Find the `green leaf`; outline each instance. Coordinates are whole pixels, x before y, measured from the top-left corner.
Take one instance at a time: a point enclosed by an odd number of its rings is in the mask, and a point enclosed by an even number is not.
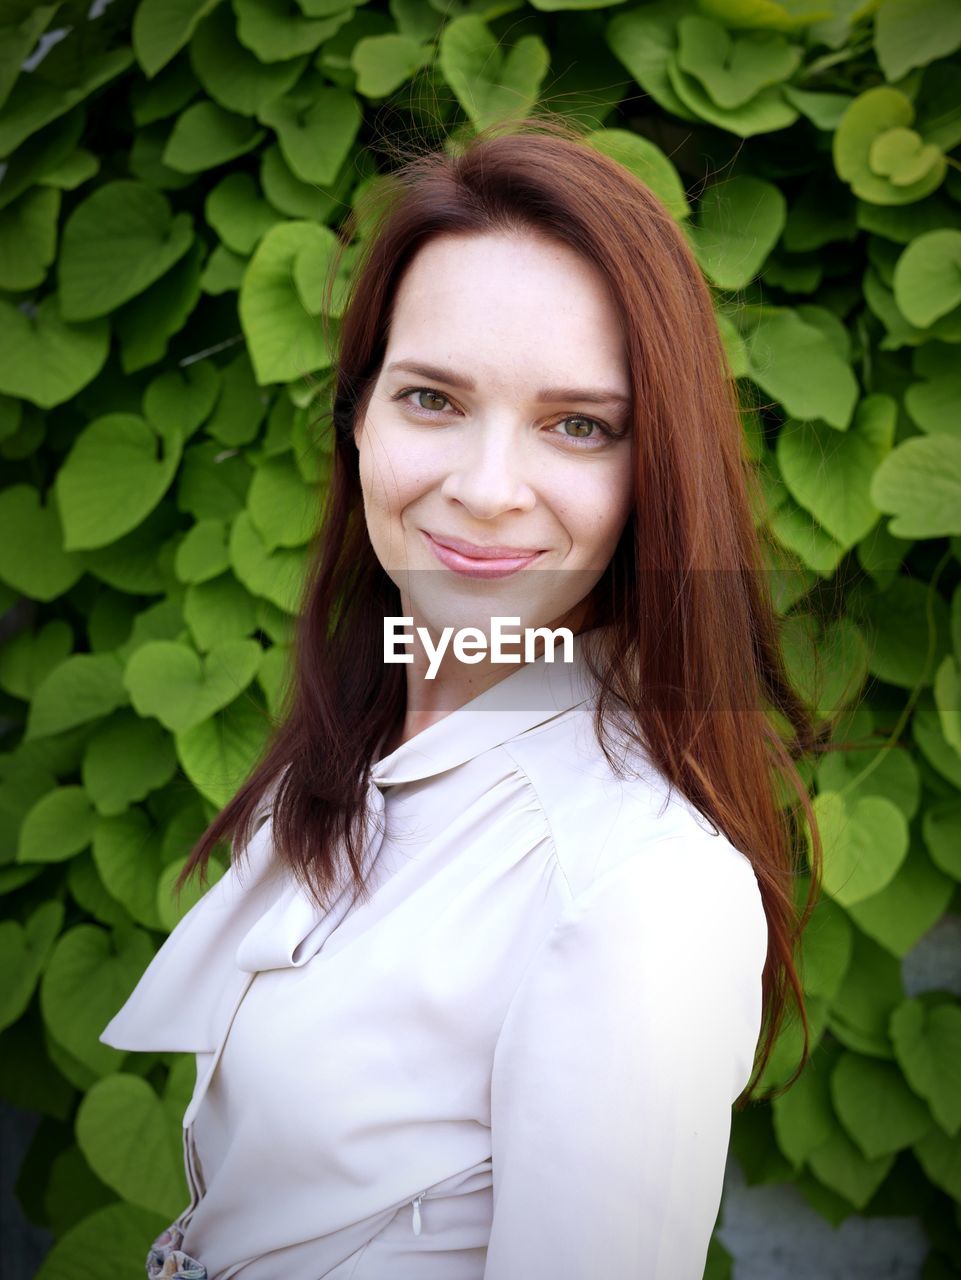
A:
[[[931,1116],[922,1102],[908,1087],[901,1072],[892,1064],[849,1052],[840,1055],[830,1075],[830,1091],[834,1107],[845,1129],[868,1160],[881,1159],[907,1147],[931,1130]]]
[[[243,116],[228,112],[213,102],[203,101],[187,108],[178,118],[163,154],[163,163],[183,173],[196,173],[219,166],[248,152],[258,145],[265,135],[265,131]]]
[[[939,1125],[952,1137],[961,1132],[961,1009],[948,1004],[926,1007],[920,1000],[910,999],[901,1004],[891,1017],[890,1032],[898,1061],[912,1089],[927,1101]]]
[[[29,598],[49,602],[64,594],[82,575],[83,567],[76,557],[65,551],[62,525],[53,494],[45,506],[41,504],[40,494],[30,485],[18,483],[0,492],[0,578]]]
[[[187,213],[173,216],[165,196],[138,182],[119,180],[102,185],[73,211],[65,226],[59,265],[62,310],[65,318],[75,322],[103,316],[142,292],[183,257],[193,242],[192,220]]]
[[[93,841],[93,857],[102,882],[112,896],[124,906],[134,920],[151,929],[162,928],[156,902],[157,884],[164,864],[161,833],[142,810],[132,808],[126,811],[102,817],[96,824]],[[167,750],[172,760],[169,772],[173,773],[177,767],[171,740],[167,739]]]
[[[67,657],[73,648],[73,634],[69,625],[58,618],[46,623],[35,632],[23,628],[0,646],[0,687],[13,696],[28,701],[32,698],[35,688],[50,671]]]
[[[208,441],[187,447],[178,480],[177,507],[199,519],[219,518],[230,519],[244,508],[252,472],[251,468],[244,458],[224,449],[215,441]]]
[[[881,205],[910,204],[927,196],[941,184],[946,172],[946,163],[940,149],[925,153],[916,134],[917,144],[898,132],[894,141],[898,155],[903,156],[906,142],[922,159],[919,176],[911,180],[897,180],[910,177],[910,168],[899,174],[890,150],[891,143],[882,144],[879,150],[874,150],[889,131],[910,131],[916,115],[912,103],[900,90],[887,86],[877,86],[859,95],[846,110],[833,139],[833,157],[837,173],[862,200]]]
[[[742,175],[712,185],[701,200],[698,226],[692,230],[693,241],[700,264],[714,284],[723,289],[741,289],[756,277],[785,227],[787,212],[786,199],[775,186],[758,178]]]
[[[892,880],[906,857],[909,844],[908,827],[903,815],[895,805],[882,797],[864,796],[848,804],[838,793],[822,792],[815,797],[814,810],[824,850],[824,890],[841,905],[847,907],[877,893]]]
[[[96,1076],[107,1075],[123,1057],[123,1052],[100,1042],[100,1032],[125,1002],[154,955],[154,946],[145,932],[128,924],[107,931],[94,924],[76,924],[59,938],[40,984],[40,1007],[51,1036]]]
[[[318,496],[313,489],[305,484],[297,467],[289,454],[280,457],[267,459],[256,469],[248,495],[248,508],[251,519],[269,553],[278,547],[299,547],[310,541],[316,530],[320,512]]]
[[[176,515],[168,504],[158,508],[134,531],[106,547],[82,553],[81,558],[89,573],[119,591],[139,595],[158,594],[164,590],[167,578],[158,562],[157,549],[171,534]]]
[[[291,172],[277,144],[267,147],[261,158],[260,181],[264,192],[271,205],[291,218],[305,219],[319,223],[328,222],[336,209],[343,203],[349,202],[353,178],[348,165],[344,164],[329,190],[324,190],[315,183],[303,181]]]
[[[941,433],[961,435],[961,423],[955,407],[961,398],[961,367],[956,358],[956,347],[945,343],[928,342],[914,352],[913,363],[914,372],[921,380],[908,387],[904,395],[904,405],[913,420],[922,431],[933,434]]]
[[[229,567],[226,521],[220,519],[208,519],[197,522],[188,532],[178,547],[175,559],[175,571],[180,581],[187,583],[201,583],[224,573]]]
[[[293,268],[298,254],[309,244],[326,245],[325,229],[305,221],[281,223],[265,234],[249,265],[240,293],[240,316],[258,384],[292,381],[310,372],[329,367],[332,359],[320,323],[306,311],[294,285]]]
[[[761,388],[780,402],[792,417],[802,419],[823,419],[827,424],[840,430],[848,429],[858,397],[858,384],[848,363],[822,331],[804,320],[794,311],[787,308],[768,311],[758,317],[746,336],[746,342],[752,378]]]
[[[82,1099],[75,1120],[77,1140],[90,1167],[98,1177],[126,1200],[144,1208],[154,1210],[172,1219],[189,1198],[184,1169],[181,1126],[174,1107],[164,1104],[146,1080],[130,1074],[111,1074],[97,1081]]]
[[[677,22],[681,15],[697,9],[692,0],[656,0],[652,3],[616,14],[607,25],[606,36],[611,51],[622,63],[641,87],[667,114],[692,122],[699,117],[687,107],[672,86],[669,71],[676,49]]]
[[[829,1140],[810,1154],[808,1162],[812,1170],[821,1181],[860,1209],[866,1206],[889,1173],[894,1162],[894,1154],[871,1159],[865,1157],[853,1141],[840,1128],[836,1128]]]
[[[237,17],[237,34],[241,43],[249,49],[264,63],[278,62],[312,52],[339,29],[352,13],[351,9],[341,9],[330,16],[324,15],[318,20],[311,20],[304,5],[297,6],[281,0],[234,0],[234,7]]]
[[[261,196],[253,180],[248,174],[236,172],[223,179],[208,195],[205,204],[205,218],[229,249],[244,256],[251,254],[264,234],[282,219]]]
[[[98,1275],[132,1275],[143,1269],[144,1241],[154,1240],[169,1221],[169,1215],[156,1214],[129,1204],[113,1203],[86,1216],[57,1238],[35,1274],[35,1280],[97,1280]]]
[[[110,718],[87,742],[82,763],[82,780],[88,794],[100,815],[117,815],[170,781],[176,768],[176,760],[170,739],[153,720],[143,720],[124,710]]]
[[[18,1020],[28,1007],[39,979],[64,920],[64,905],[57,900],[39,904],[23,925],[14,919],[0,921],[0,970],[4,975],[4,983],[0,993],[0,1029],[5,1029]]]
[[[204,246],[197,240],[178,264],[144,292],[120,309],[115,315],[115,324],[121,342],[121,362],[125,374],[135,372],[160,360],[165,355],[170,338],[179,332],[193,311],[200,297],[201,264],[204,256]]]
[[[832,577],[845,553],[845,548],[837,542],[816,523],[810,515],[790,498],[786,497],[770,517],[770,528],[780,544],[796,554],[804,564],[823,577]],[[797,569],[792,569],[792,577],[797,578]],[[798,585],[804,586],[803,577]]]
[[[949,646],[947,606],[937,591],[924,582],[906,575],[898,575],[884,591],[866,596],[858,614],[859,625],[869,634],[869,670],[884,680],[901,688],[913,689],[915,685],[930,686],[934,680],[938,658]],[[929,610],[933,629],[929,624]]]
[[[0,392],[23,398],[43,408],[51,408],[72,398],[97,375],[106,360],[109,348],[109,329],[106,321],[100,320],[81,325],[68,324],[62,318],[59,300],[56,295],[49,295],[36,307],[21,309],[0,298]]]
[[[141,646],[130,658],[123,676],[134,706],[140,716],[154,716],[171,731],[181,733],[195,726],[232,702],[243,692],[255,677],[262,653],[259,643],[253,640],[233,639],[219,643],[202,659],[190,646],[168,641],[155,641]]]
[[[137,527],[161,500],[177,471],[183,443],[177,430],[156,430],[148,421],[133,414],[115,412],[94,421],[80,433],[56,477],[55,487],[65,530],[65,547],[70,550],[103,547]],[[163,456],[157,457],[162,442]]]
[[[0,213],[0,288],[15,292],[34,288],[43,282],[47,269],[54,259],[56,248],[57,221],[60,205],[60,194],[56,190],[39,188],[25,194]]]
[[[211,580],[191,585],[185,594],[184,616],[197,648],[205,652],[215,648],[222,640],[248,637],[257,625],[257,603],[245,588],[230,573],[226,572]]]
[[[913,241],[900,256],[894,271],[894,295],[899,308],[911,324],[924,328],[961,305],[961,231],[946,229],[925,233]]]
[[[418,40],[403,34],[389,33],[361,38],[354,47],[351,57],[351,64],[357,75],[356,88],[358,93],[370,98],[382,98],[392,93],[411,78],[422,67],[429,64],[433,56],[433,49],[422,45]]]
[[[5,102],[25,62],[59,6],[55,3],[46,5],[16,4],[5,6],[0,18],[0,107]]]
[[[934,694],[944,739],[961,755],[961,676],[957,662],[953,656],[949,654],[944,656],[937,669],[934,682]]]
[[[236,792],[260,756],[269,735],[270,725],[266,714],[244,696],[233,703],[220,715],[204,721],[176,737],[178,757],[187,775],[201,794],[218,808],[223,807]]]
[[[834,1046],[821,1045],[809,1060],[796,1083],[784,1094],[773,1100],[771,1108],[774,1128],[778,1146],[796,1168],[806,1162],[811,1152],[828,1141],[836,1125],[836,1120],[831,1103],[829,1083],[831,1070],[839,1055],[839,1050]]]
[[[696,78],[686,73],[678,64],[677,57],[673,56],[667,61],[667,73],[672,90],[692,115],[743,138],[785,129],[797,120],[799,112],[785,97],[780,87],[770,87],[763,89],[743,105],[731,108],[722,108],[718,106]]]
[[[308,82],[296,91],[275,100],[263,108],[258,118],[275,130],[283,156],[295,176],[305,183],[326,185],[334,182],[352,147],[362,121],[361,109],[355,95],[339,88],[323,87],[314,82]]]
[[[92,840],[96,815],[82,786],[71,785],[58,787],[42,796],[31,808],[25,816],[21,827],[16,856],[19,862],[44,862],[63,861],[86,848]]]
[[[815,615],[796,613],[784,620],[782,627],[782,646],[794,684],[807,702],[823,715],[831,715],[858,696],[867,674],[867,651],[865,641],[857,627],[847,619],[837,619],[824,624]]]
[[[929,1134],[914,1145],[913,1151],[930,1181],[943,1189],[957,1201],[961,1201],[961,1134],[951,1138],[940,1129],[934,1128]]]
[[[717,106],[728,110],[745,105],[763,89],[789,79],[801,62],[801,47],[789,44],[781,35],[769,32],[752,32],[732,38],[721,24],[703,15],[686,15],[679,19],[677,63],[680,69],[698,79]]]
[[[850,965],[853,949],[853,930],[846,913],[829,898],[823,896],[818,903],[815,913],[803,936],[803,989],[808,995],[833,1001]]]
[[[161,434],[179,435],[182,440],[188,437],[209,417],[220,391],[220,372],[209,360],[197,361],[183,368],[167,370],[152,380],[145,392],[143,402],[144,415]]]
[[[961,800],[952,799],[929,805],[923,814],[922,827],[925,843],[933,861],[941,870],[956,880],[961,880]]]
[[[878,521],[880,514],[870,499],[871,481],[878,467],[891,450],[897,419],[897,405],[893,398],[882,393],[875,393],[860,401],[850,430],[842,433],[821,422],[788,422],[782,426],[777,439],[777,460],[783,477],[794,498],[811,513],[836,541],[849,548],[866,536]]]
[[[533,108],[550,63],[549,52],[540,37],[532,34],[523,36],[505,53],[482,18],[475,14],[466,14],[448,23],[441,35],[438,58],[441,71],[468,117],[479,131],[496,122],[528,115]]]
[[[864,729],[842,731],[841,740],[846,743],[842,749],[826,754],[817,769],[818,791],[844,791],[847,796],[880,795],[894,802],[909,822],[916,816],[920,805],[921,781],[918,768],[910,752],[905,747],[891,746],[885,741],[877,745],[869,716]],[[852,743],[861,740],[867,745],[860,750]]]
[[[950,879],[939,871],[921,847],[914,847],[892,880],[877,894],[849,906],[848,910],[857,926],[901,960],[941,918],[948,907],[955,887]]]
[[[297,614],[299,608],[307,566],[307,559],[303,548],[269,551],[246,512],[242,512],[235,520],[231,529],[230,544],[231,563],[235,574],[253,595],[264,597],[288,614]]]
[[[212,857],[207,865],[208,878],[206,884],[202,884],[196,876],[189,878],[178,898],[174,896],[174,885],[186,862],[185,857],[165,866],[157,883],[156,903],[159,916],[165,929],[172,931],[183,917],[200,899],[209,887],[216,883],[224,873],[225,869],[216,857]],[[181,1111],[186,1110],[186,1102]]]
[[[200,86],[186,60],[178,59],[168,66],[151,81],[141,80],[131,88],[131,109],[134,123],[141,128],[166,119],[180,111],[198,93]]]
[[[858,1052],[889,1059],[894,1056],[889,1034],[890,1015],[904,998],[900,961],[858,930],[854,930],[852,958],[832,1005],[829,1017],[829,1027],[842,1043]]]
[[[40,75],[36,72],[19,77],[5,104],[0,122],[0,157],[7,157],[39,130],[64,115],[96,90],[118,76],[129,67],[134,58],[127,47],[97,52],[85,57],[81,43],[83,36],[77,32],[72,40],[69,36],[46,60]],[[58,81],[57,71],[74,82],[65,87]],[[55,79],[46,79],[44,73],[56,75]]]
[[[266,409],[267,395],[257,386],[248,356],[244,353],[222,370],[221,391],[212,416],[205,426],[205,432],[230,448],[250,443],[256,436]]]
[[[42,180],[42,186],[71,191],[76,189],[98,173],[100,168],[100,160],[89,151],[80,149],[67,158],[63,163],[44,173]]]
[[[221,0],[140,0],[134,18],[132,31],[133,47],[137,60],[148,77],[154,77],[189,40],[200,20],[218,4]]]
[[[343,249],[334,233],[326,228],[317,228],[323,235],[314,238],[301,248],[294,261],[294,277],[298,294],[305,307],[311,315],[326,314],[337,317],[343,314],[357,249],[356,244]],[[335,259],[338,265],[331,280],[331,273]],[[329,284],[331,290],[328,302],[327,288]]]
[[[886,80],[892,82],[900,80],[915,67],[923,67],[937,59],[948,56],[961,46],[961,12],[952,0],[883,0],[875,13],[874,32],[875,50]]]
[[[905,538],[930,538],[961,533],[961,438],[940,433],[906,440],[897,446],[880,465],[874,475],[870,489],[871,500],[882,511],[894,514],[888,528],[895,536]]]
[[[198,78],[215,102],[225,109],[246,116],[255,116],[269,102],[290,90],[299,78],[307,64],[306,56],[293,58],[282,62],[263,62],[238,41],[231,7],[225,4],[218,7],[199,27],[190,45],[191,62]]]
[[[50,736],[109,714],[130,700],[122,683],[122,666],[112,654],[74,654],[67,658],[47,675],[36,688],[28,717],[25,739],[30,740]]]
[[[217,245],[209,256],[200,279],[203,292],[214,296],[230,292],[237,292],[241,286],[247,263],[245,259],[229,251],[222,245]]]
[[[586,135],[584,141],[593,148],[609,156],[625,167],[648,186],[668,209],[672,217],[680,221],[690,216],[690,208],[681,179],[674,165],[658,146],[643,136],[624,129],[608,128],[595,130]]]

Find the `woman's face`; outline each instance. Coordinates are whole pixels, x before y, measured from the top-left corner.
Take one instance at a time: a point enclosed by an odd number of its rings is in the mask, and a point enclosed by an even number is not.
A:
[[[401,592],[403,612],[433,632],[475,625],[488,634],[491,616],[519,617],[521,627],[569,625],[610,561],[630,511],[632,449],[629,371],[620,319],[602,274],[571,249],[538,236],[498,234],[434,237],[414,257],[397,290],[384,359],[363,419],[355,431],[366,520],[375,554]]]

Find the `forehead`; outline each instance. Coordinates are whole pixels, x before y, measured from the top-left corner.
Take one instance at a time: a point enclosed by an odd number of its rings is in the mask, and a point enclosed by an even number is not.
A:
[[[621,315],[602,272],[568,246],[531,233],[495,233],[469,236],[440,235],[427,242],[410,262],[396,292],[387,350],[394,355],[402,346],[405,353],[481,370],[493,357],[500,368],[513,363],[530,371],[534,365],[545,378],[570,371],[570,361],[576,359],[578,370],[626,380],[626,358]]]

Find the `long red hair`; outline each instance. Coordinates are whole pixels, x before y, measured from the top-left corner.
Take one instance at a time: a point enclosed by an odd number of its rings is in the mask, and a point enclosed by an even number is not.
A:
[[[761,509],[755,475],[745,453],[739,396],[718,330],[711,292],[677,224],[644,182],[556,119],[531,119],[488,130],[465,143],[412,154],[370,189],[341,231],[343,252],[361,224],[364,234],[336,341],[330,414],[334,434],[332,474],[297,619],[286,699],[258,764],[195,845],[177,882],[177,892],[222,841],[240,857],[269,796],[275,853],[324,908],[345,871],[364,896],[360,857],[367,779],[378,746],[403,720],[405,670],[382,662],[382,618],[401,613],[399,592],[375,557],[365,526],[353,428],[379,375],[397,283],[418,250],[434,235],[533,232],[572,247],[604,274],[623,320],[633,393],[634,505],[616,552],[594,592],[595,622],[610,627],[611,646],[600,679],[596,729],[606,752],[606,725],[625,722],[661,773],[749,858],[756,872],[767,918],[769,945],[762,979],[764,1023],[754,1074],[737,1105],[743,1108],[763,1073],[792,995],[804,1028],[803,1052],[787,1089],[808,1059],[809,1029],[794,953],[820,890],[822,850],[807,788],[795,762],[817,748],[833,725],[818,722],[787,676],[754,508]],[[808,898],[801,912],[794,889],[805,872],[802,816],[812,834]]]

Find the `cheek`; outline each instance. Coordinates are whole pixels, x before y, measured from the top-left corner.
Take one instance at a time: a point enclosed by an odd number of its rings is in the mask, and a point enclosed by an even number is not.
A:
[[[586,548],[613,549],[630,514],[633,492],[629,460],[622,465],[597,470],[595,475],[578,477],[579,483],[567,492],[564,506],[566,523],[571,537]]]
[[[372,429],[364,429],[359,444],[359,472],[365,505],[369,511],[383,517],[398,517],[409,506],[442,482],[443,476],[438,474],[437,458],[426,451],[417,449],[410,439],[397,432],[371,425]]]

